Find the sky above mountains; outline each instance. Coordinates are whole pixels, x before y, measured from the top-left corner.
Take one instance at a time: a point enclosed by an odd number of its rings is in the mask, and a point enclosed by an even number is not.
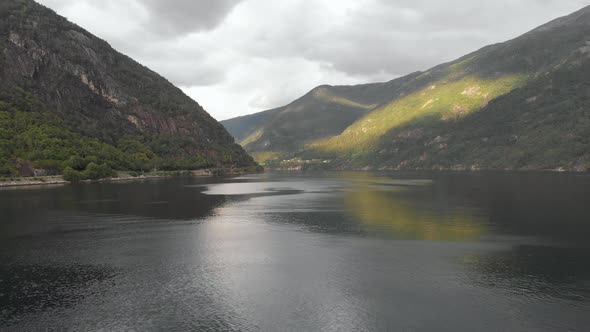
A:
[[[156,71],[184,90],[218,120],[230,118],[284,105],[320,84],[341,85],[385,81],[419,70],[424,70],[443,62],[450,61],[484,46],[513,38],[553,19],[573,12],[587,5],[587,0],[499,0],[482,2],[469,0],[281,0],[36,0],[108,42],[118,50]]]

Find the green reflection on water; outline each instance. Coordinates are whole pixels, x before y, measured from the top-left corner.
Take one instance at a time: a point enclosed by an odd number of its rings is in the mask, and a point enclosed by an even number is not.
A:
[[[379,229],[379,231],[385,231],[399,238],[438,241],[468,241],[481,237],[487,233],[486,223],[483,217],[474,215],[472,211],[464,208],[454,207],[450,208],[444,204],[437,204],[435,196],[424,195],[419,202],[412,198],[404,197],[403,193],[412,190],[421,190],[424,184],[416,185],[406,185],[410,182],[399,181],[404,184],[399,186],[391,185],[383,185],[373,182],[371,178],[365,178],[366,181],[357,181],[345,195],[345,203],[347,207],[367,228]]]

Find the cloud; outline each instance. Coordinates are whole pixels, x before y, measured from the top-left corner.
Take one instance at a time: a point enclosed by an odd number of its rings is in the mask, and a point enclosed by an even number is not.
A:
[[[209,30],[215,28],[231,11],[241,0],[103,0],[99,1],[89,0],[40,0],[41,3],[58,11],[63,15],[71,14],[74,20],[86,19],[97,12],[102,13],[107,13],[115,16],[110,19],[102,20],[102,25],[107,26],[109,21],[116,21],[115,28],[121,24],[125,25],[124,18],[133,21],[141,21],[143,29],[168,37],[172,35],[176,36],[201,30]],[[90,19],[80,23],[99,21],[98,19]]]
[[[426,70],[435,65],[452,60],[487,45],[513,38],[559,16],[566,15],[586,5],[586,0],[499,0],[483,2],[468,0],[299,0],[281,1],[259,0],[97,0],[39,0],[44,4],[112,44],[116,48],[158,72],[179,86],[217,118],[222,119],[284,105],[320,84],[352,84],[388,80],[418,70]]]
[[[234,6],[238,4],[241,0],[202,0],[198,1],[190,0],[141,0],[149,11],[152,18],[149,25],[147,27],[157,32],[169,35],[174,35],[193,32],[200,30],[208,30],[217,26],[228,14]]]
[[[260,110],[273,108],[287,104],[306,93],[313,87],[323,84],[358,84],[366,81],[365,77],[352,77],[334,70],[325,65],[299,58],[286,58],[270,60],[257,58],[232,67],[227,75],[232,77],[230,81],[210,86],[204,86],[184,87],[185,92],[192,96],[203,105],[216,105],[216,109],[226,118],[229,118]],[[273,80],[268,77],[289,77],[289,80]]]

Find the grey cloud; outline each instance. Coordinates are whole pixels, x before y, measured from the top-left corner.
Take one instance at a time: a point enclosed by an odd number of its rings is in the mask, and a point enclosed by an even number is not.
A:
[[[148,66],[184,88],[219,119],[284,105],[320,84],[351,84],[388,80],[418,70],[426,70],[433,66],[459,57],[486,45],[513,38],[558,16],[568,14],[587,5],[587,0],[497,0],[491,1],[455,0],[292,0],[286,1],[248,0],[101,0],[99,5],[97,0],[38,0],[54,9],[65,12],[70,19],[105,38],[120,50]],[[88,14],[88,7],[80,4],[86,4],[98,10],[101,15]]]
[[[167,35],[175,35],[211,29],[217,26],[231,11],[241,0],[141,0],[150,13],[151,18],[147,25],[148,29]]]
[[[167,61],[161,61],[163,62],[148,64],[151,67],[158,67],[161,73],[168,79],[177,85],[190,87],[195,86],[207,86],[217,84],[224,81],[226,79],[226,75],[224,69],[204,66],[197,63],[189,62],[177,62],[171,63]]]
[[[60,9],[61,7],[66,5],[70,3],[70,1],[68,0],[44,0],[40,2],[46,6],[55,10]]]
[[[178,37],[187,33],[211,30],[218,26],[239,2],[244,0],[103,0],[99,1],[89,0],[36,0],[47,6],[59,11],[74,7],[81,4],[87,4],[103,10],[107,7],[135,7],[138,12],[130,13],[129,21],[136,20],[142,16],[140,12],[145,9],[149,17],[143,23],[144,30],[155,34],[162,38]],[[124,25],[128,22],[105,22],[105,24],[114,23]]]
[[[394,76],[428,68],[442,62],[449,61],[491,43],[500,42],[517,36],[561,14],[567,14],[586,5],[583,0],[498,0],[491,2],[481,2],[462,0],[436,1],[427,0],[374,0],[349,11],[347,16],[339,21],[327,20],[318,25],[318,21],[307,17],[292,16],[285,18],[284,25],[278,27],[276,31],[253,41],[251,51],[260,56],[291,56],[296,53],[310,60],[330,63],[337,70],[353,75],[364,75],[369,76],[385,72]],[[310,15],[308,11],[299,14]]]

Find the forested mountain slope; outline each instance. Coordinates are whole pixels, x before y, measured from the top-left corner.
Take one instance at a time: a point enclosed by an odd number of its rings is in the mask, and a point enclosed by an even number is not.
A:
[[[412,87],[404,85],[420,73],[416,73],[403,78],[384,83],[378,83],[350,86],[332,86],[324,85],[315,88],[305,95],[286,106],[254,114],[227,120],[221,122],[243,147],[261,159],[278,158],[300,150],[306,144],[318,139],[328,138],[340,133],[349,126],[375,108],[387,102],[396,96],[400,96],[407,92]]]
[[[102,163],[113,169],[138,170],[154,168],[163,169],[191,169],[216,166],[253,166],[254,162],[215,119],[210,116],[202,107],[161,76],[111,48],[107,43],[32,0],[7,0],[0,3],[0,175],[25,175],[36,169],[51,173],[60,173],[66,167],[82,170],[91,162]]]

